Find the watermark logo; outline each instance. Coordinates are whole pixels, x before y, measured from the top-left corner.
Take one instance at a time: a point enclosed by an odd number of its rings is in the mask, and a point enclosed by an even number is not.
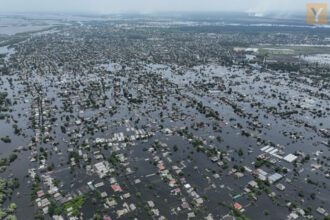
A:
[[[306,4],[307,14],[307,23],[313,25],[323,24],[327,24],[327,4],[325,3],[308,3]]]

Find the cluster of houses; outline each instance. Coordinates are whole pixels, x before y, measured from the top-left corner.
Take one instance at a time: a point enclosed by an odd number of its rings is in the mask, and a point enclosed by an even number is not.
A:
[[[56,219],[119,219],[231,219],[239,218],[266,219],[274,215],[277,219],[322,218],[328,216],[329,208],[327,199],[322,196],[328,194],[327,182],[330,176],[328,153],[330,132],[329,123],[329,100],[328,85],[318,78],[306,78],[297,73],[267,69],[267,65],[278,64],[260,55],[260,48],[236,47],[234,41],[237,35],[217,33],[173,32],[149,26],[126,20],[112,25],[95,21],[100,25],[67,26],[52,34],[32,37],[17,47],[9,68],[20,76],[15,80],[24,86],[25,99],[29,109],[24,117],[27,122],[25,138],[31,136],[28,145],[29,179],[35,206],[38,214]],[[268,38],[241,34],[241,42],[247,45],[251,42],[269,42]],[[270,38],[280,42],[280,37],[275,34]],[[176,39],[188,39],[179,45]],[[229,41],[231,46],[220,44]],[[276,53],[268,48],[268,52]]]

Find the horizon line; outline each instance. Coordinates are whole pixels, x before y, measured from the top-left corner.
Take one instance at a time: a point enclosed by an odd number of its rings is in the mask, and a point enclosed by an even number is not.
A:
[[[260,11],[254,10],[256,11],[250,10],[243,11],[227,10],[163,10],[141,11],[136,10],[118,11],[107,12],[91,11],[83,11],[85,10],[79,11],[60,10],[40,11],[41,10],[31,11],[33,10],[23,11],[18,10],[16,11],[2,11],[0,8],[0,14],[55,14],[80,14],[101,15],[105,15],[132,14],[162,14],[171,13],[175,14],[182,13],[222,13],[226,14],[235,13],[240,13],[245,14],[254,13],[271,14],[276,13],[297,14],[301,14],[305,13],[305,11],[299,10],[292,10],[284,11],[280,10],[268,11]]]

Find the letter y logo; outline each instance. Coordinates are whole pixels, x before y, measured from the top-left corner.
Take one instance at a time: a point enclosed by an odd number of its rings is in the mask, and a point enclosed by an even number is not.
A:
[[[309,3],[306,5],[307,11],[307,23],[312,25],[319,24],[327,24],[327,4],[325,3]]]

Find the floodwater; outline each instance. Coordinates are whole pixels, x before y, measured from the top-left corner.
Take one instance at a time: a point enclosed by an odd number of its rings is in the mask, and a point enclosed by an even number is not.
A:
[[[23,79],[23,73],[1,77],[1,91],[7,91],[10,99],[18,102],[12,106],[11,119],[0,121],[1,136],[11,136],[12,142],[7,144],[1,142],[0,156],[6,157],[15,149],[21,146],[26,150],[18,153],[18,158],[0,176],[19,176],[20,186],[12,200],[18,204],[17,219],[33,219],[33,214],[36,209],[34,201],[30,201],[31,179],[26,176],[29,168],[40,169],[40,161],[31,162],[33,153],[28,147],[36,131],[31,128],[33,112],[33,103],[36,99],[23,83],[32,82],[31,90],[40,86],[43,97],[48,101],[40,112],[45,113],[44,120],[51,129],[49,133],[53,140],[38,143],[37,148],[42,147],[48,151],[47,165],[54,164],[54,170],[50,172],[39,170],[40,175],[48,175],[60,181],[59,187],[63,194],[77,195],[83,191],[87,200],[82,209],[85,218],[91,218],[96,210],[116,217],[116,210],[121,208],[125,202],[137,204],[141,211],[127,215],[131,217],[136,215],[143,219],[149,218],[143,208],[148,200],[154,201],[161,214],[171,219],[186,219],[187,210],[180,211],[174,210],[181,205],[183,198],[190,202],[194,199],[183,187],[181,182],[176,186],[181,188],[183,195],[177,196],[170,195],[172,189],[165,178],[161,176],[156,165],[158,157],[177,182],[182,181],[174,166],[180,167],[186,182],[193,186],[198,194],[204,198],[203,211],[197,213],[199,220],[211,212],[216,220],[229,212],[228,208],[219,205],[220,201],[229,204],[238,202],[247,209],[246,214],[252,219],[284,219],[290,212],[285,206],[288,201],[315,209],[320,206],[329,204],[329,189],[310,185],[305,181],[307,177],[321,184],[328,181],[323,170],[311,170],[311,164],[327,155],[328,149],[320,143],[327,141],[319,132],[303,125],[307,124],[329,130],[330,118],[328,113],[320,117],[315,117],[315,112],[326,109],[330,105],[329,101],[318,96],[319,87],[311,84],[305,84],[291,79],[289,73],[251,71],[237,66],[230,68],[213,64],[191,68],[181,68],[175,65],[135,63],[124,69],[120,64],[110,62],[105,64],[96,66],[90,74],[83,72],[77,74],[65,73],[59,77],[51,74],[39,75],[33,70],[29,79]],[[256,202],[249,200],[243,191],[248,182],[254,179],[250,173],[246,172],[244,177],[237,178],[229,174],[229,169],[222,169],[204,153],[196,151],[191,144],[191,138],[202,138],[204,147],[213,147],[227,154],[225,160],[231,169],[233,165],[246,166],[254,170],[254,163],[257,155],[261,154],[261,148],[270,142],[282,148],[285,154],[294,153],[298,151],[311,155],[311,161],[303,164],[294,171],[294,165],[281,160],[274,161],[277,167],[287,167],[289,171],[281,181],[286,187],[286,192],[280,193],[273,184],[269,188],[278,195],[275,202],[265,193],[259,196]],[[124,154],[127,159],[127,164],[112,166],[116,171],[104,180],[86,171],[86,165],[92,165],[100,161],[93,156],[94,151],[100,151],[105,160],[114,152]],[[112,141],[112,146],[101,146],[94,144],[95,138],[109,138],[122,131],[125,137],[133,136],[132,128],[155,133],[147,140],[138,140],[125,144],[119,141]],[[111,209],[104,208],[103,202],[96,192],[86,189],[89,181],[96,183],[103,181],[106,185],[98,190],[116,198],[119,205]],[[81,162],[78,166],[71,168],[68,162],[68,149],[81,150],[91,158],[90,163]],[[131,198],[124,200],[111,190],[109,177],[115,177],[125,192],[130,192]],[[192,104],[194,101],[219,112],[219,121],[200,113]],[[286,109],[294,110],[298,104],[304,107],[299,114],[283,117],[277,113],[269,112],[269,108],[277,108],[280,113]],[[131,94],[142,97],[142,103],[133,105],[122,95],[125,89]],[[178,134],[165,135],[161,128],[167,128],[178,132],[182,127],[186,127],[193,137]],[[2,47],[0,53],[15,56],[16,52],[12,48]],[[12,126],[15,122],[23,131],[23,135],[15,135]],[[216,79],[223,81],[224,89],[212,86]],[[235,104],[248,116],[239,116],[234,109]],[[95,108],[86,105],[91,97],[99,106]],[[297,191],[305,191],[305,203],[297,196]],[[79,148],[86,139],[91,145],[89,149]],[[61,133],[60,125],[65,125],[71,135]],[[165,143],[168,147],[153,148],[155,142]],[[244,136],[239,125],[248,130],[250,137]],[[78,125],[73,122],[78,118],[86,120],[84,124]],[[250,121],[258,122],[262,128],[251,127]],[[272,167],[262,167],[269,174],[275,173]],[[315,191],[317,200],[313,201],[308,196]],[[243,158],[237,155],[239,148],[245,152]],[[63,110],[64,106],[73,107],[71,112]],[[269,210],[270,217],[264,217],[264,210]],[[110,106],[118,110],[114,113],[109,113]],[[176,153],[172,149],[175,144],[179,148]],[[125,168],[132,168],[132,173],[125,172]],[[108,97],[101,106],[103,95]],[[211,137],[222,137],[220,142]],[[140,179],[142,183],[136,184],[135,179]],[[259,103],[257,108],[250,103]],[[141,193],[141,199],[134,195]],[[42,185],[44,191],[48,190],[46,186]],[[65,124],[66,116],[70,119]],[[323,93],[329,96],[329,91]],[[100,70],[107,70],[106,74]]]
[[[302,56],[301,58],[306,61],[310,63],[327,64],[329,65],[330,63],[330,54],[315,54],[317,55],[306,56]]]

